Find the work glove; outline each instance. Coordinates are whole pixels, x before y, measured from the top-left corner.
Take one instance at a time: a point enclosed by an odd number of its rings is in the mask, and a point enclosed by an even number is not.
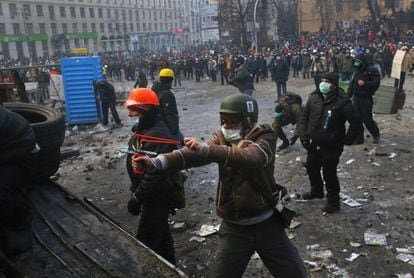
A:
[[[128,201],[128,205],[127,205],[129,213],[135,216],[138,216],[140,214],[141,210],[141,202],[136,198],[134,194],[133,193],[133,197]]]
[[[298,138],[298,136],[294,135],[293,137],[289,139],[289,141],[290,145],[294,145]]]

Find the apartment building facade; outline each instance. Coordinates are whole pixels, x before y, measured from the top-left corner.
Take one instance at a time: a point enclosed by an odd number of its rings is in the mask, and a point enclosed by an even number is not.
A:
[[[95,53],[109,51],[119,51],[144,49],[155,50],[174,48],[179,48],[195,41],[191,36],[191,19],[186,8],[192,0],[29,0],[1,0],[0,5],[0,57],[36,57],[53,55],[79,48],[87,48],[89,53]]]

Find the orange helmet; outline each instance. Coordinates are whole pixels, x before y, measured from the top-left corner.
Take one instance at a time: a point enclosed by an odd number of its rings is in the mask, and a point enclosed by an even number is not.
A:
[[[138,105],[152,105],[157,106],[159,105],[159,101],[157,96],[155,92],[154,93],[151,89],[145,88],[137,88],[132,90],[131,91],[127,100],[124,105],[127,108]]]

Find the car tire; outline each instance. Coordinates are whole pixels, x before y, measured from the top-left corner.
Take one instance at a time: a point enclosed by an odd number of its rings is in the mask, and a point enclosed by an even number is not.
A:
[[[36,179],[44,179],[49,177],[58,171],[60,160],[60,149],[65,137],[65,120],[61,113],[51,108],[42,105],[21,103],[4,103],[4,107],[22,116],[29,122],[35,133],[37,143],[41,149],[36,155],[37,159],[36,172]]]

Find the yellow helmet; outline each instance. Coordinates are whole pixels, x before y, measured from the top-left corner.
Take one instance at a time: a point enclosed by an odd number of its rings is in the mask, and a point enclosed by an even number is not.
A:
[[[172,70],[169,68],[162,68],[159,74],[160,79],[161,78],[174,78],[174,74],[173,70]]]

